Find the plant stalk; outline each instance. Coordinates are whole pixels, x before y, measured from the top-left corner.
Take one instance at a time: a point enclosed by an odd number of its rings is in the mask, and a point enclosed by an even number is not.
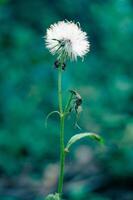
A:
[[[58,192],[61,198],[63,186],[64,172],[65,157],[64,144],[64,126],[65,116],[63,111],[62,102],[62,68],[60,64],[58,71],[59,69],[58,74],[58,100],[59,104],[60,120],[60,170],[59,179],[58,188]]]

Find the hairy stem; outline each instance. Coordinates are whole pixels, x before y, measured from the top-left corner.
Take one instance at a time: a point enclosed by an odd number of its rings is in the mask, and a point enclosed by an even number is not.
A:
[[[64,170],[65,157],[64,146],[64,126],[65,116],[63,112],[62,103],[62,69],[60,65],[58,73],[58,98],[59,104],[60,120],[60,172],[59,179],[58,188],[58,192],[61,198],[63,186]]]

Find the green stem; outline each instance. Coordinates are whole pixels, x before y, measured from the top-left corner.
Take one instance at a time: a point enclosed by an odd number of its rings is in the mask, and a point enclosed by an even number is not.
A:
[[[59,111],[62,115],[63,112],[62,105],[62,70],[61,66],[59,66],[58,77],[58,95],[59,107]]]
[[[64,142],[64,117],[65,116],[61,117],[60,126],[60,172],[59,181],[58,188],[58,192],[60,195],[61,198],[63,186],[64,172],[65,155],[64,147],[65,149]]]
[[[64,172],[65,155],[64,148],[65,144],[64,146],[64,126],[65,116],[63,112],[62,103],[62,69],[60,65],[58,73],[58,98],[59,104],[60,120],[60,172],[59,179],[58,188],[58,192],[61,198],[63,186]]]

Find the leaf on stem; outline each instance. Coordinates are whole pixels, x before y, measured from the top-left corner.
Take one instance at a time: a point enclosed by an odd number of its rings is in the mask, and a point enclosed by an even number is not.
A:
[[[50,194],[44,199],[47,200],[61,200],[60,197],[61,196],[57,193],[55,194]]]
[[[58,111],[54,111],[50,112],[46,117],[45,122],[45,127],[47,127],[47,122],[49,118],[51,115],[56,113],[57,114],[60,116],[60,112]]]
[[[101,143],[101,144],[105,143],[103,142],[103,138],[100,136],[94,133],[79,133],[81,134],[77,134],[71,137],[66,146],[65,151],[68,152],[69,152],[69,148],[76,142],[81,139],[87,137],[95,140]]]

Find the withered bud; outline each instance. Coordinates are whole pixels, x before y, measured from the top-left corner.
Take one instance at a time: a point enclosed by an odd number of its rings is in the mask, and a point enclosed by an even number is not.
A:
[[[59,60],[56,60],[54,63],[55,68],[59,68],[60,64]],[[65,70],[66,66],[65,62],[64,64],[63,62],[61,68],[62,66],[62,70]]]

